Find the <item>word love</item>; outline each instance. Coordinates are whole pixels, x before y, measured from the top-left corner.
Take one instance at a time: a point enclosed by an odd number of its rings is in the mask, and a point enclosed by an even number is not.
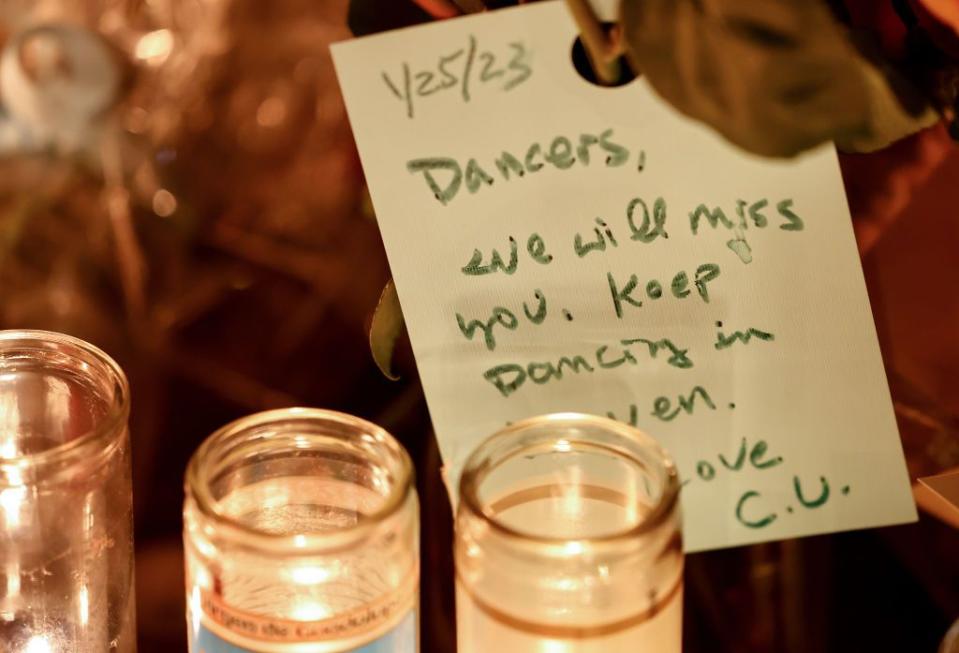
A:
[[[778,467],[785,462],[783,456],[773,456],[769,454],[769,444],[763,439],[751,444],[743,437],[734,456],[718,454],[715,460],[702,459],[697,462],[695,476],[682,482],[684,487],[694,481],[709,483],[716,478],[718,472],[737,473],[750,470],[761,472]],[[780,516],[780,512],[759,507],[763,502],[763,494],[756,490],[747,490],[740,495],[733,510],[736,521],[741,525],[749,529],[763,529],[774,523]],[[799,475],[792,475],[792,492],[795,503],[791,502],[784,507],[784,513],[794,514],[798,506],[805,510],[814,510],[826,505],[833,493],[829,482],[824,476],[820,476],[818,487],[812,490],[806,487]],[[842,496],[848,496],[850,492],[850,485],[843,485],[840,490]]]
[[[717,468],[735,472],[742,471],[747,464],[756,470],[765,470],[783,464],[782,456],[767,457],[769,445],[765,440],[759,440],[750,446],[746,438],[742,438],[735,457],[728,457],[721,453],[716,456],[716,461],[702,459],[696,462],[696,477],[705,482],[711,482],[717,475]],[[689,478],[683,482],[684,486],[690,483],[693,479]]]
[[[415,98],[425,98],[440,93],[458,90],[464,102],[470,102],[472,95],[472,84],[477,83],[483,86],[494,86],[503,91],[510,91],[529,79],[534,71],[530,66],[530,52],[522,41],[509,42],[509,56],[502,57],[490,50],[479,51],[477,37],[470,35],[464,47],[455,50],[439,57],[436,62],[425,68],[414,71],[407,62],[402,63],[402,80],[395,80],[385,71],[380,74],[388,89],[396,98],[405,103],[408,118],[413,119]]]

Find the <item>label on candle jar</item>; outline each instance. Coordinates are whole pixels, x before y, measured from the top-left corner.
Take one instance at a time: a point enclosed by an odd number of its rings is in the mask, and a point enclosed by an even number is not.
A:
[[[271,653],[289,650],[289,644],[300,644],[298,651],[312,651],[301,645],[317,644],[316,653],[413,653],[417,650],[416,611],[410,607],[413,597],[407,593],[391,595],[380,600],[323,620],[311,621],[299,621],[266,617],[227,606],[220,598],[209,592],[200,592],[201,615],[192,631],[190,652],[195,653]]]

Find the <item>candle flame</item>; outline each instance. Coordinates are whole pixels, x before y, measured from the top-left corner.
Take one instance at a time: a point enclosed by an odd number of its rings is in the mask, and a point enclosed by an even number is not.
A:
[[[327,580],[333,575],[330,569],[318,566],[302,566],[294,568],[289,571],[290,576],[294,583],[302,585],[312,585],[321,583]]]
[[[304,600],[292,608],[291,615],[294,620],[301,621],[317,621],[330,616],[331,612],[325,605],[309,600]]]
[[[22,653],[53,653],[53,648],[46,636],[40,635],[31,637],[22,651]]]
[[[86,626],[89,620],[89,592],[88,587],[85,585],[80,588],[78,596],[79,610],[79,620],[81,625]]]
[[[586,549],[584,542],[574,540],[566,542],[563,546],[563,552],[572,557],[576,557],[582,555]]]
[[[21,508],[26,495],[26,487],[11,487],[0,491],[0,509],[3,513],[6,526],[8,530],[14,529],[20,525],[21,517]]]
[[[0,445],[0,458],[4,458],[11,459],[17,457],[18,451],[15,440],[13,437],[6,439]]]
[[[17,561],[13,559],[8,565],[6,571],[6,594],[7,600],[16,602],[21,590],[20,567]]]
[[[202,603],[200,589],[199,585],[194,585],[191,593],[190,604],[190,615],[191,623],[194,635],[198,634],[200,629],[200,622],[202,611]]]

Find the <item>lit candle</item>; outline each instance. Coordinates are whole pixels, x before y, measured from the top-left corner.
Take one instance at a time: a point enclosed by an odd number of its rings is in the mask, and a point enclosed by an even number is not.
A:
[[[461,478],[456,528],[457,614],[459,653],[518,651],[538,653],[680,653],[681,644],[683,560],[675,467],[663,451],[648,437],[630,427],[602,418],[565,414],[532,419],[511,426],[483,443],[468,459]]]
[[[238,421],[213,434],[194,455],[187,472],[187,496],[184,509],[190,648],[194,653],[224,649],[226,645],[263,653],[271,651],[339,653],[371,646],[384,653],[413,653],[418,650],[416,611],[418,592],[418,510],[409,457],[389,434],[368,422],[330,411],[291,409],[258,414]]]

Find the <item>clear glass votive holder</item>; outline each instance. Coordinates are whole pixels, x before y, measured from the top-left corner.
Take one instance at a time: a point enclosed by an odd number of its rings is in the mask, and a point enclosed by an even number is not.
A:
[[[458,653],[520,652],[527,653],[681,653],[683,558],[677,472],[670,458],[652,439],[632,427],[604,418],[568,413],[533,418],[509,426],[481,444],[468,458],[460,479],[455,541]]]
[[[415,653],[418,649],[418,596],[419,574],[418,508],[410,457],[392,436],[378,426],[349,415],[317,409],[294,408],[264,412],[238,420],[211,435],[198,449],[188,465],[184,511],[189,642],[192,653],[240,652],[329,653]]]
[[[128,427],[129,389],[121,368],[103,352],[84,341],[62,334],[39,331],[0,331],[0,649],[5,653],[78,653],[133,652],[136,648],[135,635],[131,471]]]

